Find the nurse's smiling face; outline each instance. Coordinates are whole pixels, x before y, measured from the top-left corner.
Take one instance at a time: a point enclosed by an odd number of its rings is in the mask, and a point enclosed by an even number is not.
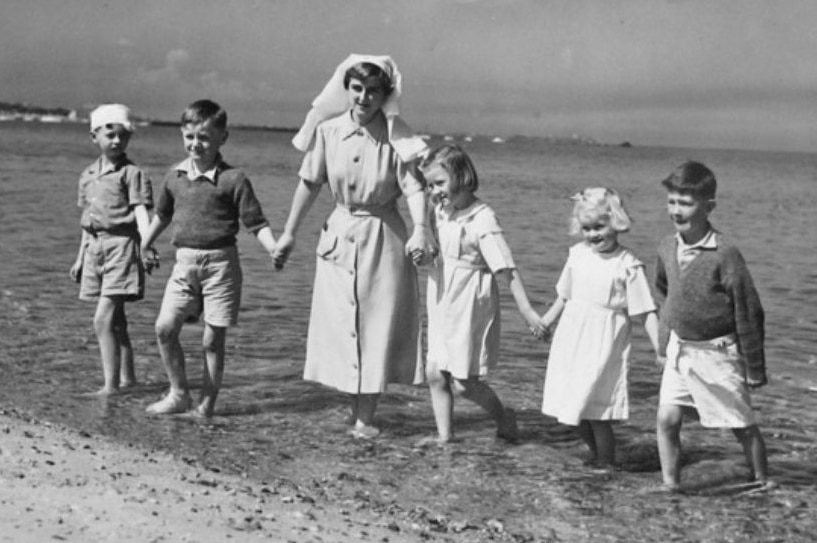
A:
[[[383,87],[379,78],[373,76],[363,79],[351,78],[348,83],[348,93],[352,107],[352,116],[358,124],[364,126],[370,122],[380,110],[385,102],[388,95],[387,90]]]

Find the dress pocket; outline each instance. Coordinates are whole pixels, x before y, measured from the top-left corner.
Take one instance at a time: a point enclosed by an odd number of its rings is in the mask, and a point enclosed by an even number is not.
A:
[[[338,256],[337,245],[338,247],[338,238],[335,234],[331,233],[326,230],[322,230],[320,234],[316,250],[317,256],[323,259],[332,261],[337,260]]]

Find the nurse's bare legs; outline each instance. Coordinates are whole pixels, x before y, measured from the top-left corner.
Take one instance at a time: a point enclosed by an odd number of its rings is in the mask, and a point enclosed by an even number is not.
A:
[[[380,394],[359,394],[354,396],[353,401],[353,410],[355,405],[357,409],[357,419],[354,426],[350,432],[354,437],[363,438],[371,438],[376,436],[381,432],[373,425],[374,419],[374,415]]]

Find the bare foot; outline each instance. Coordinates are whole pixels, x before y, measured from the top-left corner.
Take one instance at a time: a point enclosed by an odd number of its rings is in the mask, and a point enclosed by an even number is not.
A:
[[[414,448],[423,449],[432,448],[434,447],[441,448],[445,447],[453,442],[453,438],[449,437],[447,438],[440,436],[428,436],[419,440],[414,446]]]
[[[214,402],[209,398],[203,398],[197,407],[195,411],[197,415],[206,418],[212,418],[214,411]]]
[[[515,411],[513,409],[507,408],[504,415],[503,420],[500,424],[497,433],[497,437],[511,443],[516,443],[519,439],[519,434]]]
[[[111,387],[104,387],[96,391],[82,394],[83,396],[92,397],[104,397],[114,395],[118,393],[119,389]]]
[[[192,405],[192,400],[189,394],[185,393],[181,395],[172,393],[168,393],[163,399],[148,406],[146,410],[148,413],[155,414],[174,414],[183,413],[189,410]]]
[[[121,380],[119,386],[120,389],[130,389],[136,387],[138,383],[134,380]]]
[[[365,424],[358,420],[355,424],[353,428],[349,430],[349,434],[358,439],[371,439],[376,437],[380,434],[380,430],[376,427],[372,425]]]
[[[646,488],[644,492],[646,494],[682,494],[683,492],[680,485],[676,484],[663,483],[659,485]]]

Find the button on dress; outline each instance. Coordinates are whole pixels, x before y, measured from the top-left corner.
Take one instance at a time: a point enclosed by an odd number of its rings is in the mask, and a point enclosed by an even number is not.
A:
[[[385,118],[381,114],[365,127],[359,127],[348,113],[324,122],[317,129],[314,146],[305,155],[299,175],[304,180],[328,185],[337,204],[321,230],[316,252],[317,261],[308,334],[304,378],[351,394],[371,394],[385,391],[388,383],[413,384],[423,382],[420,346],[419,291],[415,267],[404,251],[409,232],[397,208],[397,199],[423,190],[422,184],[413,172],[412,165],[403,163],[389,142]]]

